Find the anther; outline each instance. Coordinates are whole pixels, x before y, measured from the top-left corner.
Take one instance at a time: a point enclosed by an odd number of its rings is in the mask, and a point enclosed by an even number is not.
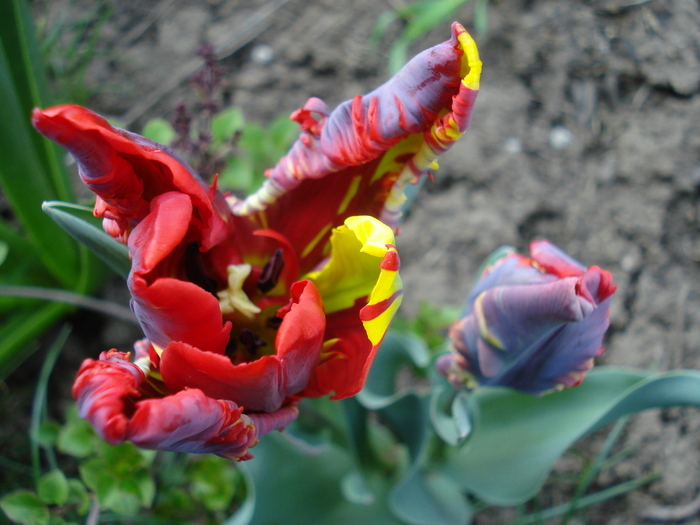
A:
[[[284,268],[285,262],[282,254],[282,250],[278,249],[275,253],[265,265],[259,278],[257,284],[258,289],[265,293],[267,293],[275,287]]]

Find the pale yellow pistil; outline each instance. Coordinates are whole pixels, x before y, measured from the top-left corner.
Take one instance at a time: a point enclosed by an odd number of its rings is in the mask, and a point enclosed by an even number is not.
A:
[[[230,265],[227,267],[228,279],[228,288],[217,293],[222,314],[231,314],[235,312],[239,312],[251,320],[262,311],[251,301],[243,290],[243,286],[246,279],[249,275],[252,268],[250,264],[245,263],[236,265]]]

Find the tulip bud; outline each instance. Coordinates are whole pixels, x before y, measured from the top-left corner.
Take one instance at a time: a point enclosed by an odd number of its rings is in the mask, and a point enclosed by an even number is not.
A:
[[[593,365],[594,359],[603,352],[602,339],[609,325],[608,317],[612,295],[616,289],[610,273],[595,266],[587,268],[547,241],[537,241],[530,245],[531,259],[512,250],[500,251],[501,256],[486,266],[468,298],[465,315],[450,328],[452,352],[438,359],[437,368],[456,387],[472,387],[476,385],[505,386],[535,394],[580,384]]]

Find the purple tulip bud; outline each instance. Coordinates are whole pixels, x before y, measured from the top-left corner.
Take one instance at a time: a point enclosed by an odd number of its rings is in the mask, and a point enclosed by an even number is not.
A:
[[[603,352],[602,339],[609,325],[608,319],[611,297],[616,288],[609,272],[596,266],[586,268],[547,241],[535,241],[530,246],[531,258],[509,251],[486,266],[468,299],[464,316],[453,324],[450,331],[453,352],[438,359],[437,368],[455,387],[482,385],[511,387],[525,392],[538,394],[554,389],[579,385],[593,365],[593,360]]]

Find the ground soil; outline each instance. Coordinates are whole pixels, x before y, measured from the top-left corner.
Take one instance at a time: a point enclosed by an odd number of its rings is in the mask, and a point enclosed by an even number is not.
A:
[[[501,244],[510,244],[524,251],[532,239],[546,237],[585,264],[610,269],[619,287],[611,313],[611,326],[602,363],[664,370],[679,367],[700,368],[700,95],[700,6],[697,0],[502,0],[488,5],[488,32],[477,37],[484,66],[481,89],[468,135],[442,159],[434,181],[425,186],[403,227],[399,243],[405,289],[404,312],[410,315],[423,300],[439,304],[461,304],[484,257]],[[386,52],[399,27],[391,26],[378,47],[371,47],[368,38],[377,18],[394,3],[374,0],[332,1],[279,0],[135,1],[103,0],[112,9],[85,77],[89,107],[119,119],[137,132],[148,117],[171,117],[174,104],[193,95],[185,79],[198,43],[207,40],[225,51],[230,102],[243,107],[247,118],[264,122],[302,106],[309,96],[322,97],[330,106],[377,86],[388,77]],[[588,523],[636,524],[648,506],[688,503],[697,496],[700,476],[700,413],[689,408],[647,412],[631,420],[621,444],[634,447],[634,455],[596,481],[598,489],[657,469],[664,475],[646,489],[618,498],[581,516]],[[605,438],[603,434],[592,437],[557,464],[556,477],[541,494],[543,506],[569,499],[572,482],[560,481],[576,471]],[[36,3],[37,18],[50,22],[62,13],[79,20],[96,1]],[[127,345],[132,336],[122,325],[107,324],[98,341],[106,347]],[[443,24],[420,40],[413,52],[448,38],[449,24]],[[467,3],[454,17],[471,29],[474,9]],[[480,524],[504,521],[509,514],[487,512],[478,517]],[[89,352],[78,348],[75,363]],[[700,518],[689,516],[689,523],[700,523]]]

